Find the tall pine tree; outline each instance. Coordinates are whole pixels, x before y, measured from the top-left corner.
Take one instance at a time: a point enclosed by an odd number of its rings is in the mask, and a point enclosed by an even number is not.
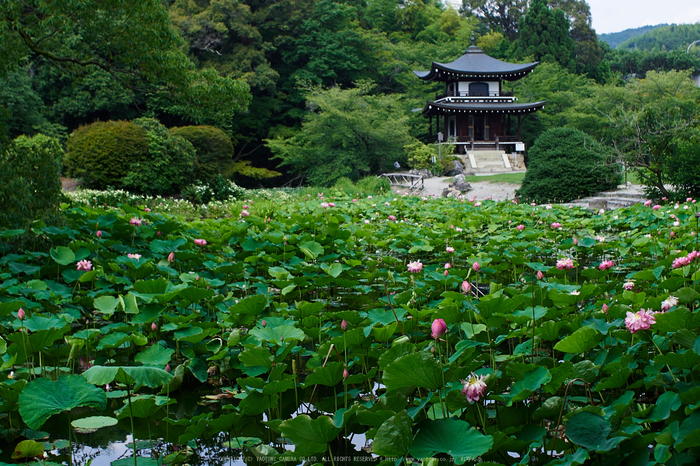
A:
[[[517,54],[521,57],[533,56],[538,61],[559,63],[563,67],[575,72],[576,67],[575,54],[575,44],[569,33],[569,23],[562,10],[552,10],[547,4],[546,0],[533,0],[526,15],[522,18],[519,37],[516,44]]]

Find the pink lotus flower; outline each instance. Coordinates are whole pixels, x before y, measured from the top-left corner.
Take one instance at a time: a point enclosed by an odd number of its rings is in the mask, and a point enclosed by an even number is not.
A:
[[[672,295],[671,294],[668,298],[661,303],[661,308],[664,312],[669,310],[674,306],[675,306],[679,303],[678,298]]]
[[[97,230],[96,235],[97,238],[101,238],[102,234],[101,230]]]
[[[243,209],[240,214],[241,217],[248,217],[250,214],[248,210]]]
[[[614,262],[610,260],[606,260],[606,261],[601,262],[599,266],[599,270],[604,271],[609,269],[613,267],[614,266]]]
[[[569,270],[575,267],[574,263],[573,263],[572,259],[568,258],[563,258],[559,260],[558,260],[556,264],[557,269],[562,270]]]
[[[472,266],[472,270],[476,272],[478,272],[480,270],[480,266],[479,262],[474,262]]]
[[[348,324],[346,320],[344,318],[341,323],[341,329],[343,332],[347,331],[348,328]]]
[[[443,319],[437,318],[439,319],[435,319],[431,326],[431,336],[433,339],[437,339],[446,333],[447,329],[447,325]]]
[[[80,271],[89,271],[92,269],[92,265],[91,261],[87,260],[82,260],[77,263],[76,269]]]
[[[130,253],[126,255],[128,256],[126,257],[138,260],[142,257],[141,256],[140,254],[132,254]]]
[[[523,231],[525,228],[526,227],[522,224],[520,224],[515,228],[519,231]]]
[[[484,381],[484,376],[477,376],[473,373],[465,380],[460,380],[461,383],[463,383],[462,394],[466,396],[468,402],[477,401],[482,397],[485,396],[485,392],[487,387],[486,383]]]
[[[408,271],[411,273],[417,273],[421,271],[423,266],[423,264],[419,261],[413,261],[415,262],[410,262],[408,265]]]
[[[647,200],[644,202],[644,206],[649,207],[647,206],[651,206],[652,202],[651,200]]]
[[[660,209],[662,207],[659,205],[654,205],[653,207],[653,211],[654,209],[655,211]]]
[[[602,307],[602,312],[607,314],[609,310],[609,309],[608,305],[604,303]]]
[[[151,209],[147,207],[143,210],[145,210],[145,212],[151,212]]]
[[[444,268],[447,269],[451,268],[451,267],[450,263],[445,263]]]
[[[167,257],[168,262],[172,263],[173,262],[174,262],[175,257],[174,252],[171,252]]]
[[[331,202],[327,204],[329,205],[327,206],[331,207],[335,207],[335,203]]]
[[[196,245],[203,246],[207,244],[207,241],[203,239],[195,239],[194,242]]]
[[[329,204],[324,202],[320,204],[320,207],[324,209],[328,208],[329,206]]]
[[[141,226],[142,224],[142,220],[136,217],[132,217],[130,220],[130,224],[136,226]]]
[[[19,320],[25,320],[26,316],[26,314],[22,307],[18,311],[17,316]]]
[[[453,247],[447,246],[446,248],[446,252],[449,253],[454,253],[454,251],[455,251]]]
[[[623,289],[626,290],[630,291],[634,290],[635,285],[634,282],[630,281],[623,284]]]
[[[653,311],[645,311],[644,309],[640,309],[637,313],[627,312],[625,320],[625,324],[628,330],[633,334],[640,330],[644,330],[649,329],[652,325],[656,323]]]
[[[389,215],[388,218],[388,220],[392,221],[396,221],[396,217],[393,215]]]
[[[542,271],[538,271],[537,273],[537,277],[540,281],[541,280],[544,278],[544,275]]]
[[[674,259],[672,264],[672,268],[678,268],[689,265],[692,261],[691,257],[686,256],[685,257],[681,257]]]
[[[557,222],[553,222],[551,225],[551,227],[557,229],[562,227],[562,225],[561,224]]]

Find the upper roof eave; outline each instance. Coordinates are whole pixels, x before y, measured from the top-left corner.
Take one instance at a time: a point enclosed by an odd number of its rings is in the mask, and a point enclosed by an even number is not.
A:
[[[426,117],[434,114],[455,113],[501,113],[524,114],[533,113],[543,108],[547,100],[530,103],[446,103],[427,101],[422,113]]]

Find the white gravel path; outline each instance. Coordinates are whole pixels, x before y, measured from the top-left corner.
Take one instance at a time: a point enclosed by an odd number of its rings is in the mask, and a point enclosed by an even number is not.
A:
[[[476,197],[476,199],[484,199],[489,198],[499,201],[499,200],[512,199],[515,197],[515,190],[519,188],[521,184],[509,183],[493,183],[486,181],[482,182],[470,182],[473,189],[467,193],[468,198]],[[443,188],[447,188],[453,177],[432,177],[434,178],[424,179],[424,189],[421,195],[428,196],[442,197]]]

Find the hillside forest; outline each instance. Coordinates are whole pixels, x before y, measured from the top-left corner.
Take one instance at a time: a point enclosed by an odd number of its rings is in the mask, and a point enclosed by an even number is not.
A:
[[[458,58],[473,41],[492,57],[511,62],[542,62],[528,78],[509,84],[521,102],[547,100],[544,110],[527,118],[522,132],[528,148],[546,131],[564,126],[580,130],[612,150],[629,166],[643,168],[642,181],[663,196],[668,185],[694,190],[693,168],[699,165],[698,91],[689,78],[700,71],[700,45],[685,51],[689,43],[700,38],[700,24],[662,26],[625,39],[616,49],[598,38],[591,25],[590,6],[583,0],[465,0],[458,10],[437,0],[119,0],[91,1],[7,0],[0,4],[0,131],[4,145],[21,136],[54,138],[70,154],[70,135],[93,122],[148,121],[137,125],[152,136],[158,128],[215,127],[230,140],[226,176],[245,187],[297,184],[332,185],[339,177],[359,178],[389,169],[395,161],[408,164],[407,145],[430,143],[427,122],[419,110],[442,88],[417,79],[412,70],[424,70],[433,62],[449,62]],[[142,181],[131,179],[132,189],[147,189]],[[204,170],[198,176],[211,178],[215,172]]]

